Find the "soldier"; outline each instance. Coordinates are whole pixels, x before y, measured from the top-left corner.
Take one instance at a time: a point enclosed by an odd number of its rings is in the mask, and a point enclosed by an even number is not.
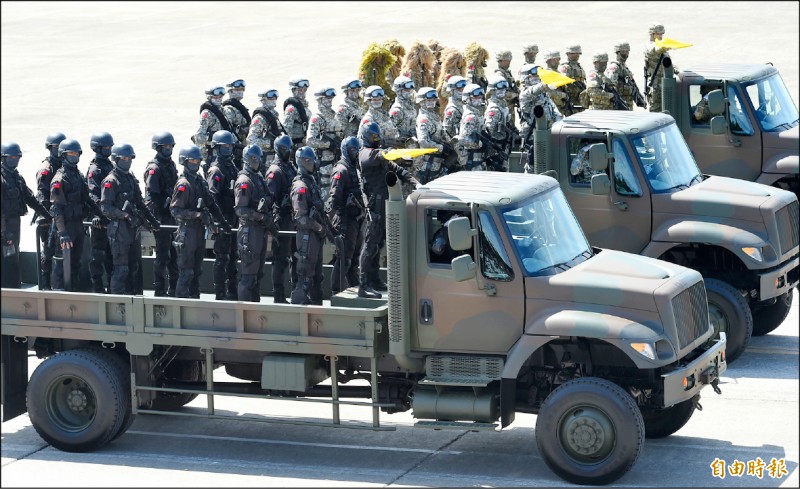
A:
[[[179,163],[183,165],[183,171],[176,183],[170,202],[170,214],[178,221],[178,227],[174,243],[177,252],[179,275],[176,287],[176,298],[200,298],[199,278],[202,273],[202,266],[205,249],[205,224],[211,224],[209,209],[224,230],[230,231],[230,227],[209,192],[205,180],[198,174],[202,157],[199,147],[192,145],[181,149],[179,153]]]
[[[334,241],[332,234],[320,221],[323,207],[315,177],[319,167],[313,148],[305,146],[297,150],[295,158],[299,172],[292,182],[291,195],[294,222],[296,227],[297,269],[298,280],[291,294],[291,304],[309,304],[322,305],[322,248],[324,236],[328,233],[330,241]]]
[[[562,88],[553,88],[548,94],[560,112],[565,113],[569,112],[572,110],[569,106],[570,102],[568,95]],[[543,53],[543,57],[546,64],[545,68],[552,71],[559,71],[560,58],[560,52],[556,50],[550,50]]]
[[[164,225],[175,225],[176,223],[170,212],[169,204],[171,196],[178,178],[176,166],[172,158],[175,142],[171,132],[159,132],[152,137],[151,146],[156,152],[155,156],[148,164],[144,173],[145,195],[144,202],[152,214]],[[154,296],[159,297],[174,297],[178,278],[177,253],[173,243],[174,231],[161,229],[154,232],[155,244],[155,255],[153,271],[154,275]]]
[[[308,103],[306,99],[306,95],[309,85],[309,81],[301,77],[296,77],[289,81],[289,86],[293,95],[285,100],[283,105],[284,111],[283,125],[286,132],[291,138],[295,147],[302,146],[305,142],[306,132],[308,128],[308,122],[311,116],[311,112],[308,108]]]
[[[231,131],[231,126],[221,109],[222,99],[225,93],[225,89],[220,86],[210,88],[205,91],[207,99],[200,107],[200,122],[198,130],[196,134],[192,136],[192,141],[199,146],[203,154],[204,163],[203,168],[206,173],[210,166],[212,155],[210,151],[211,138],[216,131],[221,130]]]
[[[539,52],[538,45],[534,43],[530,43],[523,46],[523,53],[525,61],[525,64],[534,64],[538,53]]]
[[[670,56],[668,52],[671,48],[667,47],[658,47],[655,43],[656,40],[662,40],[665,30],[664,26],[659,23],[653,23],[648,27],[649,38],[649,42],[645,50],[644,57],[645,95],[651,112],[661,112],[661,89],[663,77],[663,59]],[[674,74],[678,73],[677,67],[673,64]]]
[[[336,115],[332,107],[332,102],[336,94],[335,88],[324,86],[315,91],[314,95],[318,105],[318,112],[314,113],[311,118],[306,139],[307,145],[315,150],[320,167],[318,174],[318,182],[323,201],[327,200],[327,196],[330,188],[330,178],[334,165],[337,160],[341,142],[341,127],[336,119]]]
[[[274,147],[276,157],[266,173],[266,180],[268,191],[273,203],[273,217],[276,227],[281,231],[295,231],[292,217],[292,209],[290,192],[292,183],[298,171],[291,161],[292,141],[289,135],[282,135],[275,140]],[[272,258],[272,271],[273,303],[287,303],[284,285],[286,267],[290,266],[290,286],[297,283],[297,275],[295,263],[293,260],[296,250],[294,237],[287,235],[277,235],[277,247]]]
[[[336,119],[342,129],[342,139],[351,136],[357,136],[359,125],[364,113],[360,103],[360,94],[363,87],[362,82],[357,78],[348,78],[342,83],[341,88],[345,96],[343,103],[339,105],[336,111]]]
[[[589,159],[589,149],[592,144],[591,142],[584,145],[575,155],[570,165],[570,183],[589,186],[593,175],[603,173],[592,169]]]
[[[44,219],[50,220],[51,216],[45,207],[36,200],[24,179],[17,169],[22,153],[20,146],[14,142],[2,143],[2,172],[2,192],[2,204],[0,208],[0,216],[2,243],[2,287],[9,288],[20,288],[19,246],[20,240],[20,217],[27,214],[29,206]]]
[[[594,69],[590,70],[587,79],[587,89],[580,94],[581,105],[588,109],[603,110],[612,110],[615,108],[614,99],[614,94],[608,90],[613,83],[603,74],[607,65],[608,59],[607,53],[603,52],[595,52],[593,56]]]
[[[580,44],[574,44],[567,47],[566,52],[568,60],[559,65],[559,72],[575,80],[575,82],[564,86],[564,90],[567,94],[569,98],[569,104],[567,104],[567,111],[563,116],[568,116],[586,109],[579,106],[579,97],[581,92],[586,89],[586,73],[578,61],[582,53]]]
[[[331,278],[331,287],[334,294],[339,292],[358,283],[358,254],[360,250],[360,244],[364,238],[362,227],[364,216],[364,196],[358,172],[358,157],[361,146],[355,137],[349,136],[341,142],[341,157],[332,174],[330,194],[326,203],[326,210],[331,220],[335,232],[343,237],[343,249],[339,251],[334,262]],[[342,273],[344,273],[347,284],[341,282]]]
[[[59,246],[55,254],[56,260],[53,268],[52,283],[53,289],[75,291],[79,289],[78,281],[84,237],[83,219],[85,215],[85,208],[88,204],[96,216],[101,218],[101,224],[108,224],[108,220],[102,213],[98,205],[90,198],[86,182],[79,172],[77,166],[82,152],[79,142],[74,139],[65,139],[59,145],[59,155],[62,161],[62,166],[53,177],[50,188],[50,197],[52,201],[51,212],[59,240]],[[65,267],[63,261],[69,261]]]
[[[279,115],[276,109],[277,101],[279,94],[278,90],[273,88],[268,88],[258,94],[260,100],[262,105],[254,110],[249,131],[247,138],[247,143],[251,145],[258,145],[261,149],[266,164],[265,167],[271,163],[275,155],[273,147],[275,139],[286,132],[279,119]]]
[[[207,185],[210,193],[225,219],[230,223],[235,222],[235,204],[234,185],[237,178],[237,170],[233,161],[233,148],[236,143],[235,136],[228,131],[218,131],[213,136],[211,146],[214,152],[214,161],[207,174]],[[236,236],[228,231],[220,234],[215,238],[214,249],[215,259],[213,269],[214,283],[216,300],[236,300],[238,285],[236,264],[238,259]]]
[[[230,126],[230,130],[236,137],[238,141],[234,148],[234,162],[240,170],[242,167],[242,151],[249,132],[249,128],[251,121],[249,110],[242,104],[241,100],[244,95],[246,85],[244,80],[238,79],[227,84],[228,99],[222,103],[223,112]]]
[[[47,135],[45,146],[48,150],[49,154],[42,163],[36,174],[37,187],[36,200],[50,212],[52,205],[50,198],[50,187],[53,176],[62,166],[62,160],[59,154],[59,144],[67,137],[62,133],[57,132]],[[41,242],[39,290],[50,290],[53,258],[57,239],[52,219],[38,218],[36,231],[37,237]]]
[[[485,92],[483,88],[476,84],[470,84],[465,87],[463,96],[464,104],[464,113],[460,124],[459,133],[459,142],[466,151],[467,155],[466,163],[464,169],[472,171],[486,170],[485,158],[487,148],[485,148],[482,140],[481,133],[484,126],[484,120],[483,116],[485,105]]]
[[[508,156],[515,137],[514,133],[515,127],[511,124],[509,108],[506,104],[506,92],[510,85],[503,76],[493,75],[489,80],[489,102],[485,112],[484,123],[486,137],[490,143],[487,148],[487,163],[488,169],[496,171],[508,171]]]
[[[364,96],[368,103],[368,108],[360,122],[359,135],[360,140],[362,128],[371,122],[375,122],[379,127],[384,138],[384,144],[390,147],[397,147],[399,135],[398,129],[390,118],[387,111],[382,108],[385,95],[384,91],[380,86],[375,85],[367,87]]]
[[[416,100],[420,107],[416,123],[416,135],[420,148],[436,148],[437,152],[420,157],[423,162],[416,172],[417,179],[424,184],[445,174],[447,165],[445,163],[447,158],[457,159],[457,156],[449,142],[449,138],[445,132],[436,108],[438,93],[433,87],[421,87],[417,93]]]
[[[640,107],[645,107],[646,103],[639,90],[632,73],[626,64],[630,51],[630,46],[628,42],[624,41],[617,41],[614,45],[614,51],[617,55],[615,60],[610,61],[604,74],[615,86],[617,91],[630,109],[627,110],[633,110],[634,103]]]
[[[380,290],[387,290],[386,285],[380,278],[378,265],[380,250],[385,243],[386,238],[385,219],[385,202],[388,198],[388,187],[385,180],[387,172],[394,172],[403,182],[419,186],[419,181],[402,167],[386,159],[382,155],[384,150],[380,148],[381,144],[381,132],[379,126],[372,121],[362,126],[360,133],[362,148],[359,153],[359,164],[365,192],[368,198],[368,207],[365,211],[369,213],[365,234],[359,257],[359,284],[358,297],[381,298]]]
[[[508,109],[510,124],[515,125],[515,121],[514,110],[518,103],[519,93],[516,82],[509,68],[512,58],[512,54],[510,50],[502,50],[496,52],[496,58],[498,66],[493,72],[505,79],[508,85],[505,94],[505,101]],[[490,78],[489,83],[492,83]]]
[[[260,147],[256,145],[250,145],[243,152],[244,168],[239,172],[235,185],[235,212],[239,220],[239,228],[237,234],[238,253],[241,258],[241,274],[238,286],[238,301],[260,302],[260,281],[263,276],[263,269],[267,247],[267,228],[272,226],[272,203],[262,171],[262,155]]]
[[[526,64],[518,70],[524,87],[520,95],[520,104],[521,126],[520,130],[523,149],[527,154],[524,172],[533,173],[532,149],[533,137],[533,130],[535,126],[535,118],[532,111],[537,105],[542,106],[547,114],[548,128],[557,121],[564,118],[548,94],[553,88],[542,82],[538,74],[538,66]]]
[[[102,183],[101,201],[103,213],[112,220],[107,229],[113,261],[113,271],[109,285],[109,292],[113,294],[142,294],[142,287],[138,273],[141,262],[141,227],[145,218],[153,230],[159,230],[160,224],[147,207],[142,197],[138,181],[130,171],[135,154],[131,144],[122,144],[113,146],[111,153],[114,163],[113,169]]]
[[[458,131],[463,111],[463,91],[467,84],[466,78],[456,75],[447,79],[446,89],[450,93],[450,97],[444,111],[443,124],[444,129],[450,139],[458,135]]]
[[[722,88],[718,85],[714,84],[707,84],[700,87],[701,100],[695,105],[692,111],[692,122],[697,124],[708,125],[713,115],[710,110],[708,103],[708,94],[715,89]]]
[[[99,225],[100,218],[94,217],[90,234],[91,257],[89,263],[89,269],[93,292],[98,293],[105,293],[106,289],[104,285],[103,275],[104,271],[108,277],[109,285],[113,266],[112,255],[109,243],[107,229]],[[102,184],[106,177],[110,173],[114,166],[108,158],[114,145],[113,138],[108,132],[100,132],[92,135],[90,141],[90,148],[94,151],[95,155],[90,164],[86,176],[86,180],[90,196],[96,203],[100,204]]]
[[[415,124],[417,113],[413,98],[415,85],[413,81],[408,77],[402,75],[395,78],[392,87],[396,94],[396,98],[389,110],[389,118],[397,129],[399,135],[397,143],[397,147],[408,147],[409,141],[415,139]]]

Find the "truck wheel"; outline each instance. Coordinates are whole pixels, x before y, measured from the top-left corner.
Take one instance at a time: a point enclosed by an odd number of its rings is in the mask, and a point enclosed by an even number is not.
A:
[[[31,377],[27,392],[27,403],[30,419],[38,434],[48,443],[61,450],[71,452],[85,452],[95,450],[109,443],[119,431],[130,408],[130,396],[119,374],[119,369],[109,358],[93,349],[78,349],[59,353],[41,363]]]
[[[695,410],[695,403],[699,398],[699,394],[692,398],[665,409],[642,409],[642,415],[645,427],[645,437],[651,439],[663,438],[672,435],[683,427],[689,420],[692,416]]]
[[[119,430],[114,436],[112,440],[117,438],[126,432],[133,422],[135,418],[135,414],[133,414],[131,398],[130,369],[129,358],[120,353],[115,352],[104,348],[98,348],[97,350],[101,355],[106,356],[111,363],[117,368],[123,386],[126,391],[127,395],[126,407],[122,424]]]
[[[753,319],[753,336],[760,336],[768,334],[781,325],[788,315],[793,301],[793,293],[790,291],[776,298],[776,302],[768,306],[760,306],[754,307],[752,311]]]
[[[738,358],[744,351],[751,338],[753,329],[753,318],[748,303],[738,290],[729,284],[720,280],[710,278],[705,280],[708,302],[710,320],[714,328],[715,334],[712,340],[719,337],[718,333],[722,331],[726,333],[726,359],[729,364]]]
[[[203,373],[201,363],[194,361],[173,361],[165,370],[164,377],[171,380],[190,381],[196,382],[203,380]],[[152,409],[169,411],[178,409],[187,404],[196,398],[199,394],[188,393],[166,392],[157,392],[152,403]]]
[[[558,475],[569,482],[580,484],[602,485],[612,483],[628,472],[638,458],[644,443],[645,428],[641,413],[632,397],[616,384],[603,379],[588,377],[573,380],[561,385],[546,398],[538,413],[535,431],[538,448],[549,468]]]

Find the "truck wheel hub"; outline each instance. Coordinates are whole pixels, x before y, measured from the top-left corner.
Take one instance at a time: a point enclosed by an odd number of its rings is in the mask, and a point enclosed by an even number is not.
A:
[[[583,407],[574,410],[563,418],[561,425],[560,434],[563,447],[572,458],[587,463],[595,463],[604,458],[609,454],[614,445],[614,429],[612,423],[602,411],[589,407]]]
[[[82,391],[77,389],[73,389],[68,395],[67,400],[67,404],[69,408],[73,411],[77,413],[83,412],[87,408],[88,400],[86,394]]]

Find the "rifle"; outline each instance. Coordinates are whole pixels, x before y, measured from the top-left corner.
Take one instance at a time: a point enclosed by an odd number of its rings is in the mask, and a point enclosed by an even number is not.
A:
[[[204,199],[200,196],[197,203],[197,210],[201,213],[201,217],[203,224],[209,226],[209,230],[213,239],[219,234],[220,228],[226,233],[231,231],[230,226],[224,218],[219,208],[213,200],[211,200],[212,209],[215,210],[218,218],[223,218],[216,221],[212,220],[211,212],[209,212],[208,206],[204,204]]]
[[[126,200],[122,207],[122,211],[132,215],[145,225],[146,228],[152,232],[160,229],[160,224],[156,218],[152,214],[149,210],[145,212],[140,211],[136,204],[132,204],[130,200]]]
[[[626,76],[624,79],[624,83],[633,87],[633,100],[636,105],[643,108],[646,108],[646,101],[644,97],[639,90],[637,85],[635,81],[630,77]]]
[[[364,182],[362,174],[360,168],[360,163],[356,167],[357,178],[358,178],[361,197],[366,215],[367,220],[371,222],[372,221],[372,217],[368,199],[364,189]]]
[[[273,217],[267,208],[267,197],[262,197],[259,202],[256,211],[264,216],[264,221],[266,225],[268,231],[273,235],[278,236],[279,230],[276,225]]]
[[[612,94],[613,95],[614,109],[617,110],[631,110],[627,104],[622,98],[618,92],[613,86],[609,84],[604,82],[602,86],[603,90]]]
[[[334,152],[334,161],[338,161],[341,157],[341,139],[339,139],[334,131],[327,131],[323,137],[325,139],[329,141],[330,143],[328,150]]]
[[[100,207],[90,196],[88,192],[88,189],[85,185],[83,188],[85,194],[84,197],[84,202],[85,204],[91,212],[93,214],[101,220],[101,224],[105,226],[111,222],[109,218],[104,215]]]
[[[647,65],[645,62],[644,71],[644,93],[645,97],[649,96],[652,89],[652,85],[658,72],[666,53],[662,53],[659,58],[653,73],[649,78],[649,84],[648,81],[647,69]]]
[[[502,158],[506,153],[505,149],[490,136],[484,128],[478,134],[479,138],[487,150],[492,150],[492,154],[486,157],[487,168],[494,169],[498,171],[503,170],[503,163]]]
[[[29,206],[35,210],[29,225],[32,226],[36,223],[38,217],[44,217],[48,221],[52,221],[52,216],[46,208],[41,204],[37,202],[38,206],[31,205]]]
[[[319,207],[315,205],[310,208],[309,217],[317,222],[321,225],[326,236],[332,243],[336,243],[336,237],[334,233],[334,229],[326,213],[322,212],[317,208]]]

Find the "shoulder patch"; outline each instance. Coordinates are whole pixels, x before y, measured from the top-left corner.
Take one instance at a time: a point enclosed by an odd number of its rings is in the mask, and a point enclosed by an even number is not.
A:
[[[60,189],[61,187],[61,183],[60,181],[56,181],[52,183],[52,188],[56,189]]]
[[[43,169],[40,174],[44,176],[49,175],[49,171],[47,169]]]
[[[562,65],[560,66],[559,67],[559,72],[564,73],[566,73],[568,68],[567,65]]]
[[[214,180],[217,181],[221,181],[221,179],[220,175],[214,175]]]
[[[92,178],[93,176],[93,172],[90,171],[87,176],[87,178]]]
[[[490,111],[488,115],[490,116],[494,116],[495,115],[495,111]]]
[[[390,115],[397,115],[398,111],[398,109],[395,109],[391,111]]]
[[[303,194],[307,193],[306,192],[306,187],[299,187],[298,189],[298,193]]]
[[[202,119],[206,119],[208,116],[208,111],[206,110],[204,110],[202,114]]]
[[[446,113],[447,116],[449,116],[453,114],[452,108],[450,111],[449,109]]]
[[[182,184],[178,186],[178,191],[183,192],[185,191],[185,185]]]
[[[428,122],[427,118],[423,117],[420,121],[422,123],[426,123]]]
[[[609,66],[609,70],[611,71],[615,71],[617,69],[616,65],[613,65],[613,64]]]
[[[366,125],[370,123],[369,119],[364,118],[361,122],[362,125]]]
[[[273,179],[274,177],[274,172],[270,172],[267,176],[268,179]]]
[[[313,118],[312,116],[311,122],[317,122],[318,119],[315,115]]]
[[[340,180],[341,178],[341,173],[337,172],[332,177],[333,180]]]
[[[248,188],[248,184],[246,182],[242,182],[240,185],[241,190],[242,189],[246,189]]]
[[[154,175],[155,173],[155,168],[151,168],[148,173],[150,175]]]
[[[467,117],[465,121],[468,122],[473,121],[471,120],[475,117],[471,115],[467,116]]]
[[[589,73],[589,78],[593,79],[597,77],[597,73],[593,71]]]
[[[262,116],[256,116],[253,120],[253,124],[260,124],[264,122],[261,117]]]
[[[338,113],[343,113],[345,109],[345,107],[344,106],[340,106],[338,109]]]
[[[105,189],[106,188],[111,188],[112,184],[110,181],[106,180],[103,185]]]
[[[293,113],[294,111],[294,106],[291,105],[287,107],[286,112],[287,113]]]

